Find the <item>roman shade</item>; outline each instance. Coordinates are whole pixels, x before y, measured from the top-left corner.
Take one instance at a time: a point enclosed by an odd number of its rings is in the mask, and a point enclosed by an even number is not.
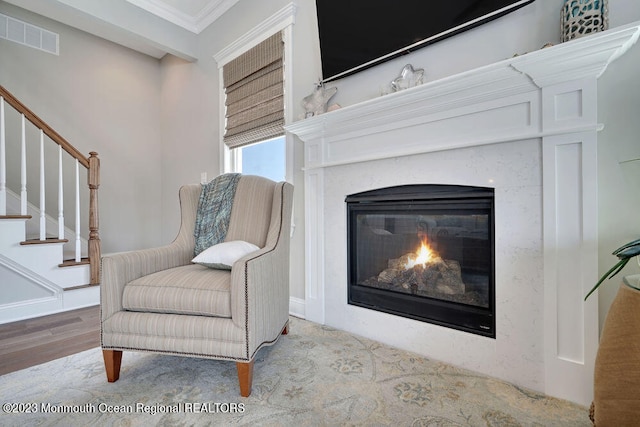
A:
[[[225,102],[226,110],[225,114],[226,122],[224,138],[224,143],[230,148],[235,148],[283,135],[284,131],[283,65],[284,45],[280,31],[223,66],[223,78],[226,97]]]

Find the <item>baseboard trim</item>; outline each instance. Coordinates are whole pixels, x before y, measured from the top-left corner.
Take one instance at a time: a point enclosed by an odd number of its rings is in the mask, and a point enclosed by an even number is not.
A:
[[[289,311],[290,315],[300,318],[305,319],[305,301],[306,300],[294,297],[290,297],[290,306]]]

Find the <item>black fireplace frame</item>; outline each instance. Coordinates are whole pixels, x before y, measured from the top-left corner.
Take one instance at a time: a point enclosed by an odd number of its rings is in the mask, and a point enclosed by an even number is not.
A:
[[[495,209],[494,188],[453,185],[428,184],[414,184],[382,188],[350,195],[346,197],[347,213],[347,232],[348,304],[426,322],[492,338],[496,337],[495,324]],[[357,281],[355,239],[357,213],[368,212],[399,212],[422,211],[426,209],[432,212],[463,210],[488,212],[489,218],[490,253],[490,268],[488,292],[488,307],[469,305],[456,302],[359,285]]]

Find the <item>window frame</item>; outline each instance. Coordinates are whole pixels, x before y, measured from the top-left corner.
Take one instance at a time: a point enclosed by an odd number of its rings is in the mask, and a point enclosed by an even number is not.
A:
[[[224,65],[281,30],[284,43],[284,115],[285,125],[293,122],[292,114],[293,70],[293,26],[295,22],[296,4],[290,3],[246,33],[226,48],[213,56],[218,65],[219,79],[219,95],[220,121],[219,128],[220,170],[224,173],[241,171],[241,147],[236,149],[230,149],[223,143],[223,137],[225,130],[225,102],[223,71]],[[289,182],[293,182],[293,137],[285,131],[285,179]]]

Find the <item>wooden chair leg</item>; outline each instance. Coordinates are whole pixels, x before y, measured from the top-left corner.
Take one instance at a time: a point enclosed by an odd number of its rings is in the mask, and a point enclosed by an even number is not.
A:
[[[103,355],[105,366],[106,373],[108,382],[114,382],[118,380],[121,366],[122,355],[122,351],[114,350],[103,350]]]
[[[237,367],[240,390],[240,395],[243,397],[248,397],[251,393],[254,359],[249,362],[236,362]]]
[[[284,327],[281,333],[283,335],[287,335],[289,332],[289,326],[288,321],[287,323]]]

